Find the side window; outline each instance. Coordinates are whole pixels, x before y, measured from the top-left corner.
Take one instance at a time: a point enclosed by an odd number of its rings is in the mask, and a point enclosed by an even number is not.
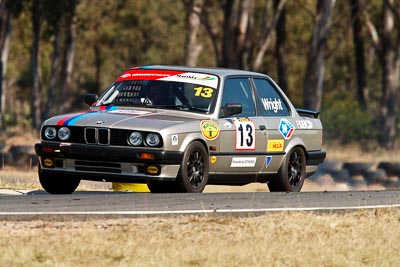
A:
[[[234,116],[237,117],[246,117],[255,116],[255,109],[251,89],[248,78],[232,78],[225,81],[223,94],[222,101],[222,106],[228,103],[238,103],[242,105],[242,113]]]
[[[289,112],[288,107],[274,87],[268,80],[264,79],[253,79],[262,105],[261,109],[264,116],[289,116]]]

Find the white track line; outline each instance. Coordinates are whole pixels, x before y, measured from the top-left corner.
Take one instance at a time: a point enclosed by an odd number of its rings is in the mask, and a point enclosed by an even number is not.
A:
[[[252,209],[218,209],[196,210],[183,210],[161,211],[75,211],[67,212],[69,211],[51,212],[0,212],[0,216],[11,216],[34,215],[168,215],[191,214],[208,214],[213,213],[217,214],[224,213],[257,213],[266,212],[289,211],[327,211],[350,210],[372,209],[389,208],[400,208],[400,204],[392,204],[390,205],[381,205],[361,206],[339,207],[319,207],[297,208],[274,208]]]

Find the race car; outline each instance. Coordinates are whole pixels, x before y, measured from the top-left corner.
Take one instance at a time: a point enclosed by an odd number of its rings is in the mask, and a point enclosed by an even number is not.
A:
[[[254,182],[266,183],[270,191],[300,191],[306,178],[315,172],[318,164],[324,161],[326,153],[322,148],[323,127],[319,118],[319,112],[295,108],[285,94],[269,76],[255,72],[217,68],[205,68],[155,65],[131,68],[112,82],[100,97],[93,94],[85,94],[85,103],[90,106],[86,111],[52,117],[44,122],[41,128],[41,142],[34,146],[40,162],[38,170],[39,180],[43,188],[50,194],[72,194],[82,180],[147,184],[152,193],[177,192],[201,193],[207,184],[228,185],[242,185]]]

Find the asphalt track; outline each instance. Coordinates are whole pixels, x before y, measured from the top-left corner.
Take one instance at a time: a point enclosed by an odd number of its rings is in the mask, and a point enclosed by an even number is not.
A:
[[[13,217],[26,218],[34,216],[77,216],[81,215],[90,216],[148,216],[194,214],[253,214],[278,211],[343,211],[359,209],[386,208],[400,208],[400,190],[385,190],[381,191],[342,191],[338,192],[332,191],[316,192],[282,193],[257,192],[253,193],[214,193],[192,194],[162,194],[140,193],[125,193],[90,191],[78,191],[70,195],[50,195],[43,191],[24,192],[18,195],[11,195],[0,191],[0,218]]]

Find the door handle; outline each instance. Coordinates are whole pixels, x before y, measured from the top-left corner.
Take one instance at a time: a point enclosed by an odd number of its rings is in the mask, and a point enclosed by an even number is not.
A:
[[[264,125],[259,125],[259,129],[262,130],[266,130],[266,126]]]

